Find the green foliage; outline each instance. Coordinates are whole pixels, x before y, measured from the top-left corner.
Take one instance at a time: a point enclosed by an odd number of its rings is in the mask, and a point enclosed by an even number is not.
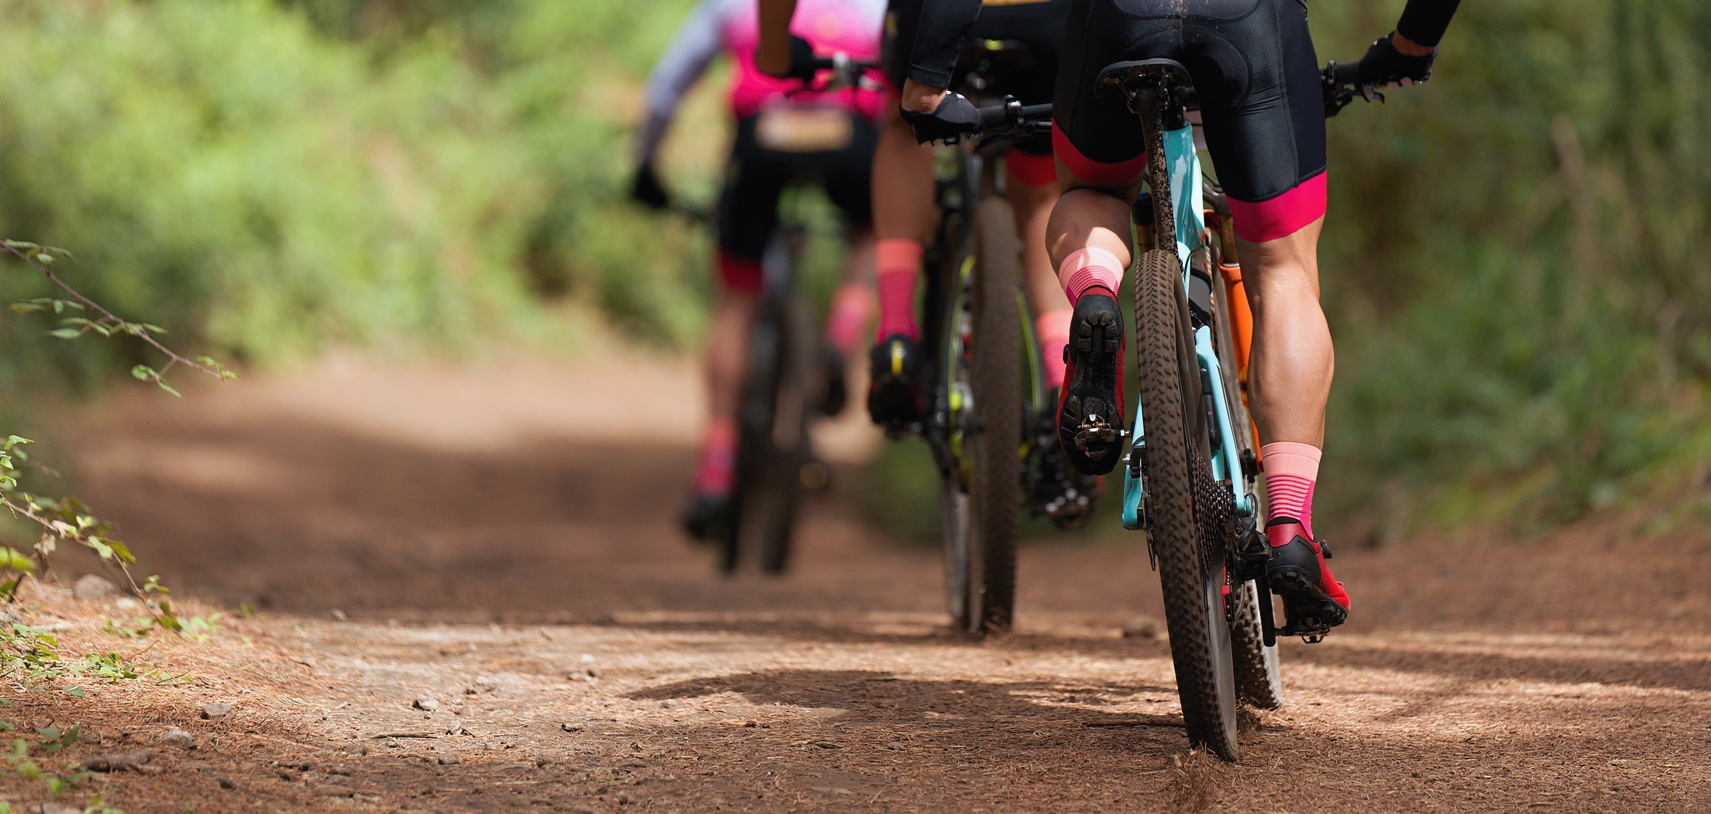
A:
[[[552,317],[530,307],[530,290],[567,294],[600,305],[647,336],[682,342],[698,335],[703,321],[696,297],[682,297],[681,279],[706,267],[700,240],[615,203],[627,171],[626,148],[639,74],[664,45],[672,12],[651,4],[301,2],[174,0],[51,4],[0,0],[0,177],[7,178],[0,223],[83,249],[88,294],[122,312],[148,313],[195,343],[261,363],[293,358],[332,343],[440,342],[448,346],[521,329]],[[0,386],[56,380],[68,372],[83,384],[144,362],[126,347],[24,347],[18,326],[7,326],[10,354],[0,362]],[[34,281],[0,279],[0,297],[31,302],[41,293]],[[75,321],[54,330],[93,330]]]
[[[0,752],[0,773],[10,773],[25,779],[40,782],[51,797],[56,798],[69,792],[83,791],[84,784],[98,777],[75,762],[64,764],[57,770],[43,765],[45,758],[56,756],[77,743],[80,728],[75,725],[65,729],[50,725],[34,730],[35,739],[15,738],[9,751]],[[122,810],[107,806],[103,798],[97,795],[89,797],[82,809],[85,814],[123,814]],[[0,801],[0,814],[8,814],[13,810],[8,802]],[[15,730],[15,726],[8,723],[0,723],[0,729]]]
[[[1711,223],[1711,102],[1701,90],[1711,76],[1711,8],[1691,0],[1522,2],[1463,5],[1445,38],[1431,84],[1391,92],[1384,107],[1354,106],[1330,122],[1332,196],[1321,263],[1340,351],[1326,458],[1330,473],[1320,494],[1345,517],[1358,515],[1390,532],[1495,515],[1539,531],[1598,510],[1689,498],[1707,475],[1699,464],[1711,453],[1711,271],[1699,249]],[[1315,33],[1322,56],[1356,55],[1393,12],[1345,4],[1314,8]]]

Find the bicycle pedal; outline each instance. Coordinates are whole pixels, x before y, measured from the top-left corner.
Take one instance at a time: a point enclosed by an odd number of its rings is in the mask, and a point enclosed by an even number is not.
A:
[[[1113,426],[1102,415],[1090,414],[1084,418],[1077,430],[1074,440],[1077,447],[1091,459],[1096,460],[1101,459],[1114,450],[1122,437],[1121,431]]]

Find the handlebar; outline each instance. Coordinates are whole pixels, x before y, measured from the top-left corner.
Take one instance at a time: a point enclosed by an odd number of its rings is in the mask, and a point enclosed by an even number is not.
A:
[[[833,75],[825,81],[811,80],[805,82],[803,87],[794,92],[822,92],[845,88],[855,88],[865,90],[877,90],[881,85],[865,76],[869,71],[878,70],[880,66],[877,62],[857,60],[844,53],[839,52],[828,56],[816,56],[809,64],[814,71],[830,71]]]
[[[1054,105],[1050,103],[1023,106],[1014,98],[1007,98],[1003,104],[979,108],[980,126],[983,132],[991,132],[1006,129],[1032,130],[1039,129],[1049,129]]]
[[[1382,103],[1385,97],[1372,87],[1358,84],[1359,60],[1344,62],[1332,61],[1327,62],[1321,71],[1325,116],[1329,118],[1336,115],[1357,97],[1369,102],[1376,100]]]

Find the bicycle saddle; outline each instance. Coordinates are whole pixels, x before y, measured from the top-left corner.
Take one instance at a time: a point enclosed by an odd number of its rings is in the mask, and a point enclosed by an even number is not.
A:
[[[1169,89],[1186,108],[1195,109],[1199,104],[1198,94],[1194,89],[1191,75],[1186,67],[1177,61],[1165,58],[1115,62],[1102,69],[1096,80],[1095,97],[1107,95],[1113,89],[1120,90],[1133,101],[1137,95],[1144,94],[1153,89]]]

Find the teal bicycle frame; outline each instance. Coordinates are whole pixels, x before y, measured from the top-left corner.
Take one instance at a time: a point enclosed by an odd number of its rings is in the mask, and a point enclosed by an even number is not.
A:
[[[1195,147],[1192,124],[1162,132],[1176,224],[1174,240],[1181,265],[1184,286],[1189,287],[1193,255],[1207,252],[1200,160]],[[1194,345],[1213,403],[1213,415],[1217,437],[1211,454],[1211,469],[1214,480],[1227,483],[1232,491],[1235,511],[1239,517],[1253,517],[1257,510],[1257,499],[1245,486],[1240,475],[1241,460],[1235,441],[1237,428],[1233,427],[1219,360],[1213,345],[1211,325],[1201,325],[1194,330]],[[1131,465],[1124,468],[1123,523],[1128,530],[1145,529],[1145,483],[1139,467],[1134,465],[1146,443],[1144,416],[1139,399],[1135,399],[1134,418],[1130,430],[1132,442],[1130,456]],[[1164,235],[1156,238],[1162,243]]]

